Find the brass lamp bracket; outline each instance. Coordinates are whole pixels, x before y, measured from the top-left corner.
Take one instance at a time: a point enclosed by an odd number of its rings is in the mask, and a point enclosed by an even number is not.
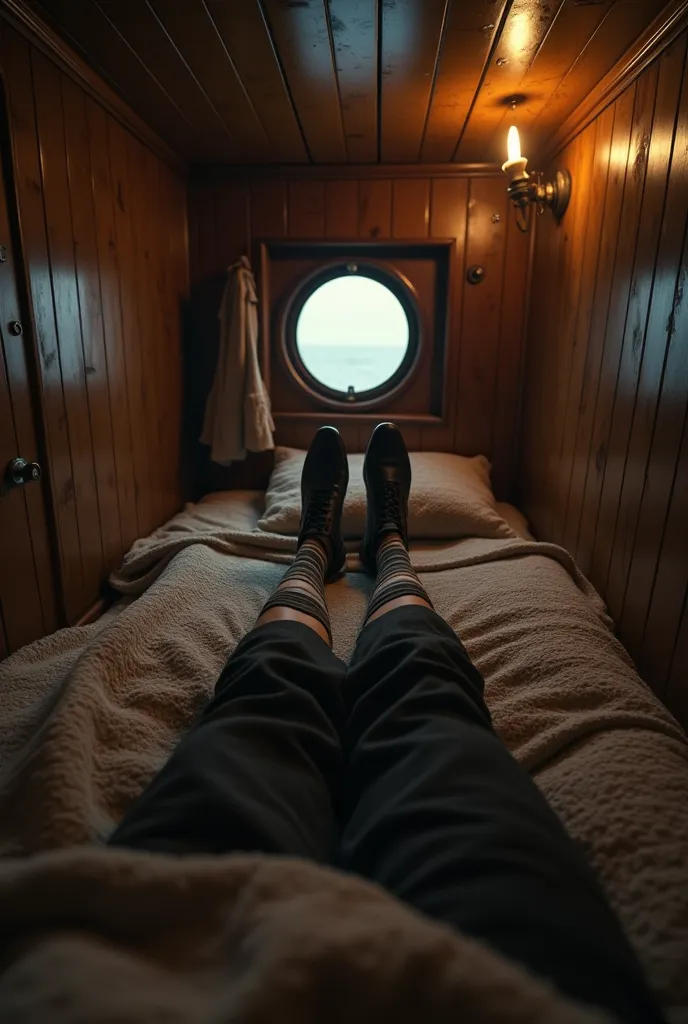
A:
[[[531,212],[534,205],[538,215],[542,215],[547,208],[551,210],[558,221],[562,218],[569,204],[571,189],[571,176],[568,170],[557,170],[554,181],[543,183],[539,172],[534,178],[527,176],[513,180],[508,187],[508,194],[516,209],[518,227],[525,232],[529,229]]]

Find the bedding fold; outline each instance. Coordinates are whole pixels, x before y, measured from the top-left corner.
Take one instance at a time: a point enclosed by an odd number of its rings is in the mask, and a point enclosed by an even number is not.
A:
[[[147,589],[181,550],[195,544],[203,544],[222,554],[289,564],[297,548],[297,536],[268,532],[258,527],[262,492],[234,492],[240,496],[229,500],[225,495],[214,495],[197,504],[188,503],[180,513],[147,537],[136,541],[125,557],[119,570],[110,575],[110,584],[120,594],[139,595]],[[518,537],[510,527],[514,539],[494,539],[477,536],[445,541],[412,540],[410,551],[413,568],[417,572],[435,572],[535,554],[551,558],[559,562],[576,585],[606,622],[611,623],[602,600],[565,549],[553,544],[537,542],[531,537]],[[348,540],[345,572],[364,572],[358,552],[358,542]]]

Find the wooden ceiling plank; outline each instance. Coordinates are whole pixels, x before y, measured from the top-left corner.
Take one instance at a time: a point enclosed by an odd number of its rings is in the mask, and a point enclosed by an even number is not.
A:
[[[235,140],[239,161],[270,159],[270,142],[239,77],[213,21],[209,15],[203,0],[149,0],[150,4],[197,83]]]
[[[567,118],[643,32],[658,13],[657,0],[618,0],[609,12],[558,86],[533,125],[531,142],[534,153],[549,147],[547,142]]]
[[[549,5],[534,4],[531,0],[513,0],[486,73],[454,157],[457,162],[493,159],[502,157],[506,139],[495,145],[494,135],[504,116],[507,98],[519,92],[522,82],[557,16],[565,0],[557,0]]]
[[[308,157],[301,130],[275,49],[258,0],[205,0],[205,5],[233,65],[271,143],[270,162],[306,162]]]
[[[334,163],[346,162],[346,149],[330,33],[323,0],[299,0],[298,4],[286,4],[279,0],[262,0],[270,32],[279,57],[306,141],[311,159],[315,162]]]
[[[515,123],[521,133],[525,152],[533,152],[532,135],[533,127],[559,85],[567,75],[618,0],[603,0],[599,3],[582,5],[574,0],[565,0],[517,90],[526,99],[514,111],[504,107],[503,115],[490,140],[489,149],[496,156],[505,153],[505,140],[509,125]]]
[[[658,21],[659,0],[471,0],[286,0],[6,0],[9,7],[36,13],[59,32],[141,115],[143,121],[193,163],[356,165],[499,161],[503,158],[505,128],[511,119],[522,128],[524,149],[534,164],[589,107],[586,97],[598,94],[613,65],[620,66],[637,38],[644,39]],[[663,11],[684,19],[688,0],[669,0]],[[505,100],[521,92],[527,99],[514,114]]]
[[[450,6],[424,138],[421,156],[423,162],[431,163],[447,161],[451,159],[471,108],[484,68],[500,26],[507,0],[479,0],[469,5],[454,2]]]
[[[118,30],[190,122],[197,127],[203,140],[202,151],[213,159],[235,159],[237,155],[236,146],[226,127],[185,64],[176,48],[148,3],[141,0],[98,0],[99,6],[110,22]]]
[[[132,105],[147,123],[151,126],[175,149],[188,157],[192,156],[201,138],[173,100],[160,85],[140,58],[92,0],[32,0],[30,8],[86,59],[88,63]]]
[[[378,69],[377,0],[329,0],[329,17],[334,46],[341,107],[348,161],[364,163],[376,162],[378,145]]]
[[[380,159],[384,162],[419,162],[426,121],[430,104],[449,0],[423,0],[422,5],[415,0],[396,0],[393,4],[383,2],[381,50],[382,56],[381,79],[382,84],[380,138]]]

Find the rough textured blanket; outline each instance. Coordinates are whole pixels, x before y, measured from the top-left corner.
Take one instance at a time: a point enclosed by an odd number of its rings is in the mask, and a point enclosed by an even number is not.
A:
[[[160,765],[207,698],[227,654],[248,629],[293,552],[294,540],[255,534],[260,495],[206,499],[133,548],[113,582],[126,597],[95,625],[62,631],[30,646],[0,665],[0,967],[0,1020],[46,1020],[291,1021],[352,1018],[445,1021],[569,1021],[593,1019],[480,945],[419,918],[370,885],[300,862],[258,857],[176,858],[105,849],[99,844]],[[487,680],[487,696],[496,727],[516,757],[528,767],[576,840],[583,845],[672,1020],[688,1020],[688,744],[682,730],[639,678],[612,633],[601,602],[564,550],[528,540],[470,540],[412,546],[412,558],[435,605],[457,631]],[[354,571],[327,588],[337,653],[348,658],[372,585],[362,573]]]

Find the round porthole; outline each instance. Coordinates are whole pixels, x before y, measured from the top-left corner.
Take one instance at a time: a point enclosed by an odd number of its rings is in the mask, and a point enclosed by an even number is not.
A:
[[[412,292],[401,277],[380,267],[349,263],[329,267],[308,278],[294,294],[286,320],[286,355],[295,375],[306,388],[333,403],[369,403],[390,395],[409,375],[415,362],[419,344],[418,314]]]

